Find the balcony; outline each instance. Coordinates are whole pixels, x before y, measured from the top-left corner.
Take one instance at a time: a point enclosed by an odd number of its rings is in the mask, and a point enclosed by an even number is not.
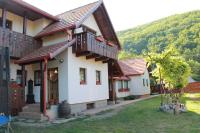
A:
[[[117,59],[118,49],[119,48],[115,45],[110,45],[104,40],[98,40],[95,35],[91,32],[84,32],[82,33],[76,34],[76,43],[77,44],[73,45],[73,53],[76,53],[76,56],[86,56],[86,59],[95,58],[95,61],[103,61],[111,59]]]
[[[0,46],[7,47],[9,47],[10,52],[10,56],[14,58],[20,58],[26,55],[34,50],[35,50],[42,46],[42,42],[33,38],[34,37],[28,36],[24,34],[9,30],[10,29],[5,29],[1,27],[0,28]]]

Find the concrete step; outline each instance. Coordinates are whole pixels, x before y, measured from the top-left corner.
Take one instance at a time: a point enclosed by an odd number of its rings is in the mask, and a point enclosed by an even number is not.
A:
[[[40,113],[40,104],[31,104],[27,105],[24,107],[23,108],[23,112],[36,112]]]
[[[28,119],[41,120],[43,116],[43,114],[35,112],[20,112],[19,114],[19,118]]]

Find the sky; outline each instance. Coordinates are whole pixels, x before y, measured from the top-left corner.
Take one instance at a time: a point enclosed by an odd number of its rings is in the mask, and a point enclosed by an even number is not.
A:
[[[158,19],[172,15],[177,14],[183,13],[189,11],[196,10],[200,10],[200,0],[104,0],[104,3],[116,31],[124,30],[130,28],[136,27],[136,26],[151,22]],[[65,11],[93,2],[98,0],[23,0],[49,13],[53,15],[56,15]]]

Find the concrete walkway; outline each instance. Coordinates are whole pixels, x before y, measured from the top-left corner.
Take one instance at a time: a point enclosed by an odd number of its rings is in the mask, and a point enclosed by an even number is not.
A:
[[[158,96],[160,95],[150,95],[150,96],[143,98],[141,98],[133,100],[123,101],[118,104],[108,105],[104,107],[100,108],[93,109],[84,111],[83,113],[82,111],[83,115],[94,115],[101,112],[115,109],[120,107],[127,106],[127,105],[135,103],[141,101],[153,98]]]

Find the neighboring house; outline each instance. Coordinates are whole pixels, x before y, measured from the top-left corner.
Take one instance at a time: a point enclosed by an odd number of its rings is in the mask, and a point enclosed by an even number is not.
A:
[[[147,69],[146,62],[143,60],[145,59],[128,59],[126,60],[118,61],[118,63],[124,75],[125,76],[119,77],[114,77],[115,83],[116,96],[119,98],[121,97],[125,97],[131,95],[139,96],[148,95],[150,94],[150,86],[149,73]]]
[[[17,82],[18,85],[24,87],[24,91],[22,97],[27,112],[21,113],[22,116],[29,117],[30,112],[34,113],[34,116],[40,116],[40,112],[53,118],[56,117],[58,104],[65,100],[70,104],[72,113],[77,113],[92,108],[106,106],[108,99],[113,100],[114,96],[113,83],[112,77],[115,76],[122,75],[121,69],[116,62],[118,53],[121,48],[109,17],[102,0],[65,12],[56,16],[51,15],[27,3],[20,0],[2,0],[0,3],[1,24],[0,31],[0,45],[9,47],[10,53],[10,79]],[[33,81],[33,91],[31,88],[31,81]],[[39,113],[33,111],[40,109]]]

